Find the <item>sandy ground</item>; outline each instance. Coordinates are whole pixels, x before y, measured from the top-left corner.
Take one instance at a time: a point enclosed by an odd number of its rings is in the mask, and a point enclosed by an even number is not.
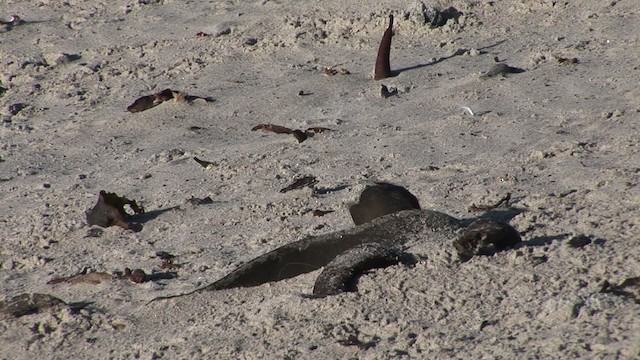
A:
[[[453,7],[463,14],[434,29],[425,24],[421,2],[265,1],[116,1],[5,0],[0,3],[0,19],[17,13],[26,23],[0,26],[0,202],[0,301],[25,293],[49,294],[83,309],[56,306],[30,315],[0,320],[0,359],[196,359],[200,358],[359,359],[415,358],[438,359],[630,359],[640,355],[640,309],[637,286],[603,291],[640,275],[640,86],[639,33],[640,11],[637,1],[484,1],[457,0],[428,3],[428,9]],[[353,227],[348,208],[371,179],[406,186],[424,207],[469,220],[481,214],[467,211],[471,204],[491,204],[511,192],[510,222],[522,235],[524,243],[515,249],[461,263],[446,256],[444,247],[425,239],[411,251],[422,259],[415,267],[395,266],[369,272],[360,279],[359,291],[317,300],[308,298],[318,271],[260,287],[202,293],[148,304],[155,297],[187,292],[212,282],[256,256],[308,235],[324,234]],[[146,207],[140,232],[86,225],[85,211],[93,207],[101,189],[127,197]],[[126,268],[139,268],[156,277],[140,285],[121,279],[92,284],[46,284],[52,279],[91,271],[118,274]],[[390,13],[396,15],[390,65],[399,75],[379,81],[372,80],[374,59]],[[125,111],[135,99],[169,88],[204,98],[189,103],[169,101],[137,114]],[[250,130],[262,122],[298,129],[320,126],[332,129],[299,144],[292,136]],[[479,75],[494,66],[494,58],[527,71],[480,81]],[[315,195],[308,189],[278,192],[304,174],[318,177]],[[180,269],[161,269],[158,251],[174,254]],[[380,97],[381,84],[398,89],[397,96]],[[186,200],[209,196],[212,204],[192,206]],[[325,67],[349,70],[350,75],[324,75]],[[570,240],[582,237],[591,242],[583,247],[570,247]],[[195,156],[214,164],[205,169],[191,159]],[[317,209],[335,211],[322,217],[312,216]],[[561,64],[562,58],[579,60],[574,64]]]

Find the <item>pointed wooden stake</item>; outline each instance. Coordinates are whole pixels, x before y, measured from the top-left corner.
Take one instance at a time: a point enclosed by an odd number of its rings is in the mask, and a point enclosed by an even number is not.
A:
[[[394,18],[393,15],[389,15],[389,26],[385,31],[379,47],[375,67],[374,79],[377,80],[386,78],[391,76],[390,61],[391,40],[393,33],[393,22]]]

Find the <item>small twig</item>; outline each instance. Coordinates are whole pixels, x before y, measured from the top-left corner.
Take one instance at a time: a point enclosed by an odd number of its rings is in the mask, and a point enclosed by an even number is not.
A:
[[[506,196],[499,200],[496,204],[490,205],[477,205],[473,204],[469,207],[468,211],[473,212],[478,212],[496,209],[497,208],[504,204],[506,208],[510,206],[509,202],[510,202],[511,197],[511,193],[507,193]]]

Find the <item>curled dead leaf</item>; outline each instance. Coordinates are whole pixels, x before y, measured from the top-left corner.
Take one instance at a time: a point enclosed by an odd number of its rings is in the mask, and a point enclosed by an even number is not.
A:
[[[87,223],[91,226],[95,225],[103,227],[118,226],[125,229],[140,230],[140,225],[129,221],[131,216],[125,211],[124,206],[129,205],[136,215],[144,213],[144,208],[138,205],[135,201],[119,196],[114,193],[108,193],[104,190],[100,192],[98,200],[95,206],[86,213]]]

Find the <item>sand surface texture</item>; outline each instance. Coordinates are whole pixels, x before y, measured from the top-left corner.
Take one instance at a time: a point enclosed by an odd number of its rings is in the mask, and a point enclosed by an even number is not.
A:
[[[0,359],[389,359],[631,359],[640,355],[640,185],[640,30],[640,4],[634,0],[605,1],[495,0],[409,1],[164,1],[1,0],[0,19],[7,23],[16,14],[23,21],[0,25],[0,300],[7,301],[22,294],[49,294],[30,298],[35,305],[20,313],[4,307],[0,315]],[[308,297],[321,270],[258,287],[213,291],[149,303],[152,298],[184,293],[216,281],[252,258],[302,238],[344,230],[354,226],[348,211],[369,181],[385,181],[404,186],[419,199],[420,205],[468,221],[484,215],[509,220],[525,240],[517,248],[459,263],[450,242],[416,236],[408,250],[420,260],[413,266],[396,265],[364,274],[357,291],[315,300]],[[95,205],[101,189],[136,201],[146,212],[136,217],[140,231],[88,225],[84,213]],[[391,14],[395,17],[390,59],[394,77],[373,81],[375,55]],[[126,111],[135,99],[169,89],[193,96],[186,101],[168,100],[143,112]],[[275,124],[295,129],[330,128],[300,143],[291,135],[251,130],[257,124]],[[511,192],[509,207],[486,213],[468,211],[471,205],[493,204]],[[524,72],[483,77],[496,63],[494,58]],[[297,179],[309,175],[317,177],[315,187],[279,192]],[[452,17],[443,26],[429,26],[433,13],[449,8]],[[147,275],[140,284],[120,277],[126,268],[143,270]],[[52,279],[94,272],[93,277],[51,284]],[[382,98],[381,84],[398,93]],[[163,264],[158,251],[176,256]],[[212,163],[203,168],[192,157]],[[314,217],[314,210],[334,211]],[[188,199],[207,199],[199,205]]]

